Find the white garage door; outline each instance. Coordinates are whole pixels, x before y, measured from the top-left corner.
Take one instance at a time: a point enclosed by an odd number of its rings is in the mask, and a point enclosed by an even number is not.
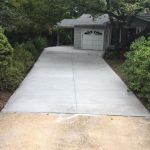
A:
[[[104,35],[104,31],[102,30],[86,29],[88,30],[83,30],[82,33],[82,38],[81,45],[82,49],[86,49],[97,50],[103,50],[103,45]]]

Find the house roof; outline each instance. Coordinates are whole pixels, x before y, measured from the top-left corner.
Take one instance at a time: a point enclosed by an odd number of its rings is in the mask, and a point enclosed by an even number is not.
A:
[[[83,14],[82,16],[76,19],[63,19],[60,23],[56,24],[60,27],[70,28],[74,28],[76,26],[84,26],[89,25],[87,26],[94,25],[105,26],[109,21],[109,16],[106,14],[102,14],[104,15],[98,16],[98,17],[94,19],[92,16],[93,15],[87,14]]]
[[[140,14],[136,17],[147,22],[150,22],[150,12],[148,13],[147,13]]]
[[[87,14],[83,14],[83,15],[76,19],[64,19],[56,25],[58,25],[58,27],[67,28],[74,28],[76,26],[88,26],[92,25],[105,26],[106,24],[110,22],[108,14],[104,14],[94,19],[92,16],[93,15]],[[148,13],[139,14],[136,18],[141,19],[139,20],[143,20],[147,22],[150,22],[150,12]]]

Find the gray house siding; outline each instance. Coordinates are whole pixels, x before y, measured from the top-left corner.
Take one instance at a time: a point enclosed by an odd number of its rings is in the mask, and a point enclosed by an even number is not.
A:
[[[106,40],[107,36],[107,30],[105,28],[104,33],[104,37],[103,46],[103,50],[105,50],[106,49],[107,39]]]
[[[81,46],[81,28],[79,27],[75,27],[74,30],[74,46],[75,48],[79,48],[80,50]]]

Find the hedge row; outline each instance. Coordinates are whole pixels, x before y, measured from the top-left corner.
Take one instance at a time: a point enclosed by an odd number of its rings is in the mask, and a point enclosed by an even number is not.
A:
[[[127,58],[123,66],[123,71],[126,76],[128,80],[129,86],[129,88],[137,93],[138,95],[146,100],[147,100],[150,109],[150,38],[147,39],[143,37],[134,42],[131,46],[131,51],[126,54],[126,58]]]
[[[14,91],[19,85],[24,78],[27,73],[33,65],[35,60],[37,59],[41,52],[43,48],[47,46],[47,41],[46,39],[42,37],[38,37],[32,41],[33,40],[30,40],[24,43],[18,44],[16,44],[15,48],[12,48],[7,39],[2,28],[0,26],[0,88],[1,90],[5,90]]]

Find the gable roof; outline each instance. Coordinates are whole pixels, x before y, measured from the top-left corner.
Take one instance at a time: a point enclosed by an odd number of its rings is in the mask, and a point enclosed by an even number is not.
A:
[[[92,16],[93,15],[87,14],[83,14],[83,15],[76,19],[63,19],[60,23],[56,24],[60,27],[73,28],[76,26],[93,25],[105,26],[109,21],[109,16],[106,14],[102,14],[104,15],[98,16],[98,17],[94,19]]]
[[[56,24],[60,27],[73,28],[75,23],[76,19],[64,19],[59,23]]]
[[[67,28],[74,28],[76,26],[84,26],[89,25],[87,26],[94,25],[105,26],[106,24],[110,22],[108,14],[104,14],[94,19],[92,16],[93,15],[87,14],[83,14],[83,15],[76,19],[64,19],[56,25],[58,25],[58,27]],[[139,14],[136,18],[141,19],[139,20],[143,20],[147,22],[150,22],[150,12],[148,13]]]

